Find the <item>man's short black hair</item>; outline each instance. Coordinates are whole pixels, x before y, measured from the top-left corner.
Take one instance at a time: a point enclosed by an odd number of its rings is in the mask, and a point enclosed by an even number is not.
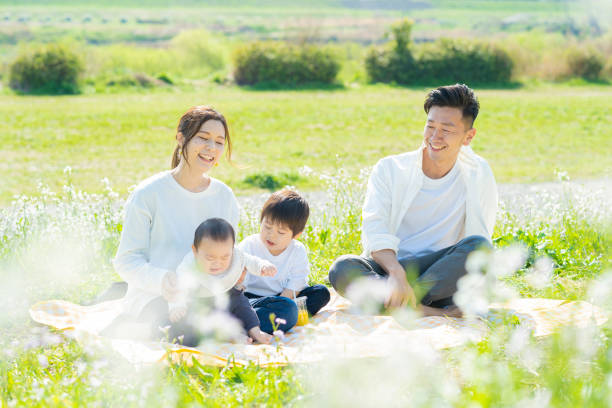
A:
[[[210,218],[200,224],[195,231],[193,244],[196,249],[204,238],[209,238],[216,242],[222,242],[231,238],[232,242],[235,243],[235,233],[231,224],[225,220],[220,218]]]
[[[428,95],[424,104],[424,109],[427,114],[433,106],[460,108],[462,112],[462,116],[466,124],[468,129],[472,128],[474,122],[479,112],[479,102],[472,89],[464,84],[454,84],[456,85],[443,86],[433,90]]]
[[[296,192],[291,190],[286,189],[273,193],[265,203],[261,213],[260,220],[262,223],[265,217],[267,221],[274,223],[279,223],[288,227],[292,232],[294,237],[303,231],[309,216],[309,206],[305,199]]]

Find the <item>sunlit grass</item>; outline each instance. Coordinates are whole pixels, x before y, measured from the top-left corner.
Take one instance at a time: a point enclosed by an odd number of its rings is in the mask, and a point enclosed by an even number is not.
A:
[[[583,406],[600,407],[610,402],[609,384],[612,374],[610,361],[609,324],[604,328],[565,329],[547,339],[534,339],[525,328],[508,322],[492,324],[490,333],[481,341],[438,353],[427,346],[410,350],[397,349],[392,358],[355,361],[327,361],[306,366],[262,369],[254,365],[242,368],[165,365],[134,367],[110,350],[110,344],[78,341],[44,328],[35,328],[27,316],[28,304],[53,297],[86,303],[117,277],[109,266],[121,231],[120,211],[123,200],[107,185],[104,194],[88,195],[72,185],[67,171],[68,183],[61,192],[42,188],[38,197],[21,197],[1,212],[0,271],[2,309],[12,311],[2,315],[0,345],[0,401],[7,406],[86,406],[96,404],[130,406],[182,406],[190,404],[217,406],[271,405],[342,406],[351,401],[353,406],[367,406],[375,401],[415,406]],[[537,209],[526,195],[524,206],[500,211],[494,237],[497,247],[520,244],[529,250],[526,264],[504,281],[524,296],[584,299],[609,309],[612,275],[603,273],[609,267],[610,219],[605,209],[605,198],[595,194],[573,194],[568,190],[556,195],[545,191]],[[311,283],[324,283],[328,267],[335,257],[345,253],[359,253],[360,210],[367,170],[356,178],[344,169],[329,175],[307,170],[302,176],[316,179],[326,188],[327,200],[312,202],[312,217],[302,239],[309,249],[312,268]],[[541,255],[554,260],[553,273],[542,288],[532,286],[526,276]],[[259,207],[253,200],[242,201],[247,213],[241,222],[241,237],[256,231]],[[49,257],[49,250],[58,248],[76,237],[81,244]],[[78,263],[62,263],[60,258],[79,259],[90,256]],[[372,381],[373,375],[385,382]],[[73,270],[61,269],[64,264]]]
[[[332,91],[252,91],[223,87],[211,86],[187,93],[162,92],[60,97],[32,97],[0,96],[0,109],[6,114],[0,125],[0,152],[4,160],[0,168],[0,202],[7,204],[14,194],[35,194],[38,180],[57,190],[63,183],[63,167],[72,166],[74,182],[92,192],[103,192],[102,177],[109,177],[119,193],[125,194],[128,187],[157,172],[168,168],[175,141],[174,137],[177,122],[182,113],[195,104],[211,104],[224,113],[229,122],[234,148],[235,167],[224,163],[211,173],[240,192],[253,187],[244,181],[247,177],[265,172],[270,174],[293,173],[303,165],[318,171],[330,171],[342,167],[353,173],[373,164],[384,155],[415,149],[419,146],[425,116],[421,108],[427,90],[374,86]],[[481,111],[475,125],[478,131],[472,147],[491,164],[498,182],[528,182],[554,180],[557,170],[567,171],[574,179],[607,177],[612,169],[612,148],[608,142],[608,130],[612,125],[612,89],[608,87],[538,87],[513,91],[477,90],[481,103]],[[303,176],[293,184],[302,188],[319,189],[320,181]]]

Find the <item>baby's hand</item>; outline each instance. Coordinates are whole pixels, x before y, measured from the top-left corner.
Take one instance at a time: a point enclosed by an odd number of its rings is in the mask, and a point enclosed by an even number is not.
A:
[[[242,272],[240,277],[236,283],[236,285],[241,284],[244,280],[246,276],[247,270],[245,267]]]
[[[184,318],[186,314],[187,310],[187,308],[183,306],[172,308],[169,313],[169,318],[172,323],[174,323]]]
[[[250,329],[248,333],[250,338],[259,343],[265,344],[269,344],[273,338],[273,336],[260,330],[259,326],[254,328]]]
[[[261,270],[261,275],[264,276],[269,276],[271,277],[276,275],[277,271],[276,267],[272,264],[268,264],[268,265],[263,266]]]
[[[161,293],[164,298],[169,302],[176,302],[179,292],[178,283],[178,279],[175,271],[168,271],[164,276],[162,280]]]

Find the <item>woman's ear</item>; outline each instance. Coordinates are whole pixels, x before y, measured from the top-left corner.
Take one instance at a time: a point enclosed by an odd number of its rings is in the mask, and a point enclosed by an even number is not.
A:
[[[176,137],[177,142],[180,147],[182,148],[184,141],[184,137],[182,133],[183,132],[177,132]]]

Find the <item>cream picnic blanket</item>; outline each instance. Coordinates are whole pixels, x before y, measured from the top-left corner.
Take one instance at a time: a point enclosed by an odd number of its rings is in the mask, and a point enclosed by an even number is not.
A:
[[[349,301],[332,291],[332,299],[326,307],[310,320],[309,324],[295,327],[274,345],[255,345],[224,343],[206,344],[197,349],[167,343],[117,339],[106,339],[116,351],[135,364],[169,361],[191,363],[193,357],[203,365],[224,366],[228,364],[246,365],[252,362],[263,366],[322,361],[329,357],[347,358],[382,357],[393,353],[394,345],[420,344],[427,343],[437,349],[450,348],[464,343],[469,340],[478,340],[486,334],[488,327],[486,320],[439,317],[416,318],[407,328],[391,316],[369,316],[351,313]],[[581,327],[594,323],[601,326],[607,319],[602,310],[586,302],[535,298],[513,300],[504,304],[491,305],[489,319],[509,313],[531,328],[535,336],[544,336],[552,333],[561,326],[573,325]],[[82,306],[59,300],[38,302],[30,308],[30,315],[34,321],[62,330],[72,330],[78,338],[96,335],[119,314],[119,301],[106,302],[91,306]]]

